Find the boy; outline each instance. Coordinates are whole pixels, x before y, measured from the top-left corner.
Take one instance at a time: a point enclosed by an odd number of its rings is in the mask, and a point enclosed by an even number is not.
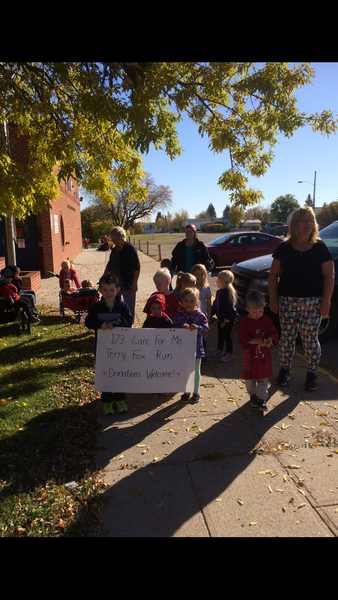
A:
[[[162,294],[165,298],[165,311],[169,318],[173,321],[175,315],[178,311],[181,305],[180,301],[174,293],[170,291],[169,287],[171,279],[169,270],[166,268],[160,268],[155,274],[153,278],[157,291],[156,293]],[[153,294],[148,300],[143,310],[146,314],[150,315],[150,305]]]
[[[85,319],[85,325],[90,329],[95,329],[95,351],[96,349],[96,331],[101,328],[102,330],[111,329],[115,327],[131,327],[133,323],[133,319],[128,306],[119,296],[120,290],[118,279],[115,275],[105,274],[99,279],[99,292],[103,295],[101,299],[90,307],[88,314]],[[129,410],[124,401],[125,397],[125,393],[101,392],[101,400],[103,404],[103,415],[114,413],[113,401],[118,413]]]
[[[172,320],[166,315],[165,310],[165,297],[161,294],[153,294],[150,299],[151,300],[150,309],[150,315],[148,315],[142,327],[145,328],[172,328]]]
[[[272,377],[272,366],[270,349],[271,345],[277,345],[278,339],[278,332],[271,319],[264,314],[265,298],[258,290],[253,290],[247,294],[246,301],[246,309],[249,314],[241,319],[239,327],[239,339],[242,349],[242,377],[245,381],[247,390],[250,395],[250,402],[252,406],[262,411],[267,411],[266,400],[268,396],[268,377]]]
[[[34,323],[39,322],[39,318],[33,314],[33,310],[29,302],[23,300],[17,292],[16,286],[12,284],[13,278],[13,273],[8,267],[1,270],[1,274],[0,285],[0,295],[8,301],[10,307],[15,306],[24,310],[25,314],[28,319],[30,323]]]

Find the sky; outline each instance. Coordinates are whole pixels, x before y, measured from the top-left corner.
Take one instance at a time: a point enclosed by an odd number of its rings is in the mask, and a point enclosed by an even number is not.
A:
[[[249,177],[249,184],[263,193],[264,199],[262,206],[268,208],[277,197],[287,194],[292,194],[302,207],[309,193],[313,196],[314,173],[316,172],[316,208],[338,199],[338,134],[327,137],[313,131],[309,128],[301,128],[290,139],[280,136],[274,149],[275,159],[265,175],[259,178]],[[228,152],[216,156],[208,147],[208,138],[199,136],[196,125],[187,118],[177,126],[179,142],[185,151],[173,163],[164,152],[151,149],[144,159],[144,169],[151,174],[157,185],[165,185],[171,187],[173,203],[169,209],[162,211],[173,214],[183,209],[187,211],[190,218],[203,211],[212,203],[219,218],[226,205],[230,204],[229,193],[221,191],[217,184],[218,177],[230,166]],[[308,113],[330,109],[337,118],[338,112],[338,62],[326,63],[312,63],[316,76],[311,84],[302,87],[296,92],[297,106],[300,111]],[[81,208],[88,206],[88,201],[85,196]],[[298,180],[309,182],[299,184]]]

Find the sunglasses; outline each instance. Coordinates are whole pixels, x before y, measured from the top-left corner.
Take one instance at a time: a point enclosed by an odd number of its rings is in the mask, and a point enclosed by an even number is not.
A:
[[[13,279],[13,275],[6,275],[8,276],[3,275],[3,278],[6,279]]]

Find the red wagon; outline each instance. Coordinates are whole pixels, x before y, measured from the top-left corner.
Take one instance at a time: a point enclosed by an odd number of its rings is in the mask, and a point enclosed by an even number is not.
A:
[[[60,314],[62,317],[65,316],[65,310],[71,310],[76,315],[75,320],[76,323],[80,323],[81,313],[88,312],[91,305],[99,300],[99,294],[98,290],[85,288],[78,291],[79,292],[69,293],[61,291],[59,292],[60,308]]]

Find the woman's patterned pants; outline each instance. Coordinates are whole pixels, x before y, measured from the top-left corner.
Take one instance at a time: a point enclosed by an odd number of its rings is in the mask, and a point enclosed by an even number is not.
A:
[[[281,336],[279,346],[279,350],[280,366],[290,370],[292,359],[294,354],[297,335],[300,335],[303,345],[304,353],[308,370],[315,372],[319,363],[321,355],[321,349],[318,337],[318,330],[321,319],[320,312],[321,297],[312,297],[300,298],[279,296],[279,317],[281,329]]]

